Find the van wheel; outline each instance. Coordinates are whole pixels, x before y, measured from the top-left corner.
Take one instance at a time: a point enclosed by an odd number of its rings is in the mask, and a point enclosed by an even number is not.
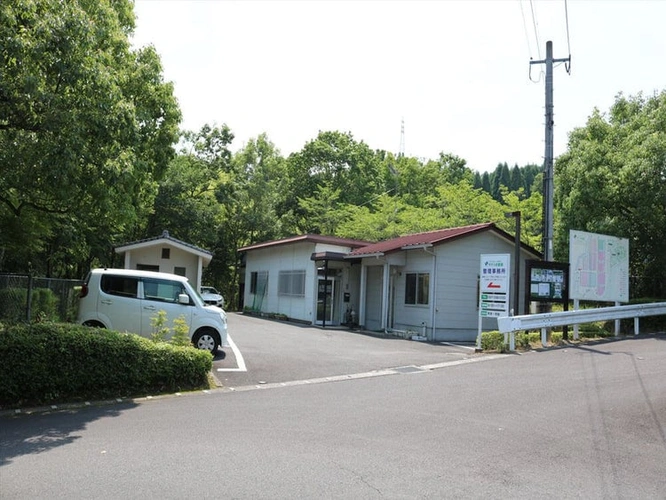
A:
[[[205,329],[196,333],[192,339],[192,343],[196,348],[209,351],[213,356],[216,354],[218,347],[219,343],[217,339],[217,333],[210,329]]]
[[[92,320],[91,320],[83,322],[83,326],[85,326],[95,328],[100,328],[104,329],[105,327],[102,323]]]

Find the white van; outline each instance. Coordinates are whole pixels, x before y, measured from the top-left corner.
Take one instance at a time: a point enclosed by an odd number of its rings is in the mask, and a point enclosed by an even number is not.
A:
[[[162,310],[167,314],[166,326],[172,327],[174,319],[183,317],[188,325],[192,343],[198,348],[207,350],[215,354],[219,346],[227,346],[227,321],[226,314],[221,308],[207,305],[185,277],[166,273],[123,269],[93,269],[87,276],[81,291],[77,322],[92,327],[100,327],[122,332],[126,331],[148,337],[154,332],[150,321]]]

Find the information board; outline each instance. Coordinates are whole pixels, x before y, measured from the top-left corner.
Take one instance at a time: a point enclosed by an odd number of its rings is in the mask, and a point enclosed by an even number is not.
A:
[[[509,311],[510,267],[511,254],[482,254],[480,261],[480,283],[479,314],[481,318],[486,317],[494,317],[507,316]]]
[[[628,239],[580,231],[570,230],[570,250],[571,284],[570,297],[573,299],[609,302],[629,302],[629,244]]]
[[[540,302],[545,302],[566,303],[569,299],[568,291],[569,285],[569,264],[549,261],[528,260],[526,263],[526,303],[533,301]]]

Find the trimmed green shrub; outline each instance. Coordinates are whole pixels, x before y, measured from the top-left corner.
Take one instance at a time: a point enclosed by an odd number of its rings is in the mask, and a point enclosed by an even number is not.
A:
[[[23,288],[5,288],[0,290],[0,319],[10,322],[22,321],[26,319],[27,289]]]
[[[128,334],[70,324],[45,322],[41,323],[5,326],[4,331],[0,331],[0,381],[0,406],[9,407],[137,396],[197,389],[208,386],[208,375],[212,367],[212,356],[208,352],[189,347],[175,346],[165,343],[156,343],[133,334]]]
[[[44,321],[59,321],[58,306],[58,298],[54,292],[47,288],[36,288],[32,290],[31,305],[31,315],[33,320]]]
[[[0,318],[12,322],[24,321],[26,318],[27,288],[7,288],[0,290]],[[47,288],[33,288],[31,296],[31,318],[40,321],[56,321],[60,319],[58,310],[59,300],[56,294],[51,290]]]
[[[502,352],[505,350],[504,341],[504,335],[498,331],[491,331],[487,332],[483,332],[481,339],[481,346],[482,350],[487,351],[498,351]]]

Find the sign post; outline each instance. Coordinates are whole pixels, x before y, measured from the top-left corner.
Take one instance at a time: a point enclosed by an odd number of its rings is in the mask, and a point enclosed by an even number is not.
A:
[[[480,260],[479,310],[478,330],[477,339],[477,350],[481,350],[482,324],[484,318],[507,316],[509,311],[510,283],[510,266],[511,254],[482,254]]]

